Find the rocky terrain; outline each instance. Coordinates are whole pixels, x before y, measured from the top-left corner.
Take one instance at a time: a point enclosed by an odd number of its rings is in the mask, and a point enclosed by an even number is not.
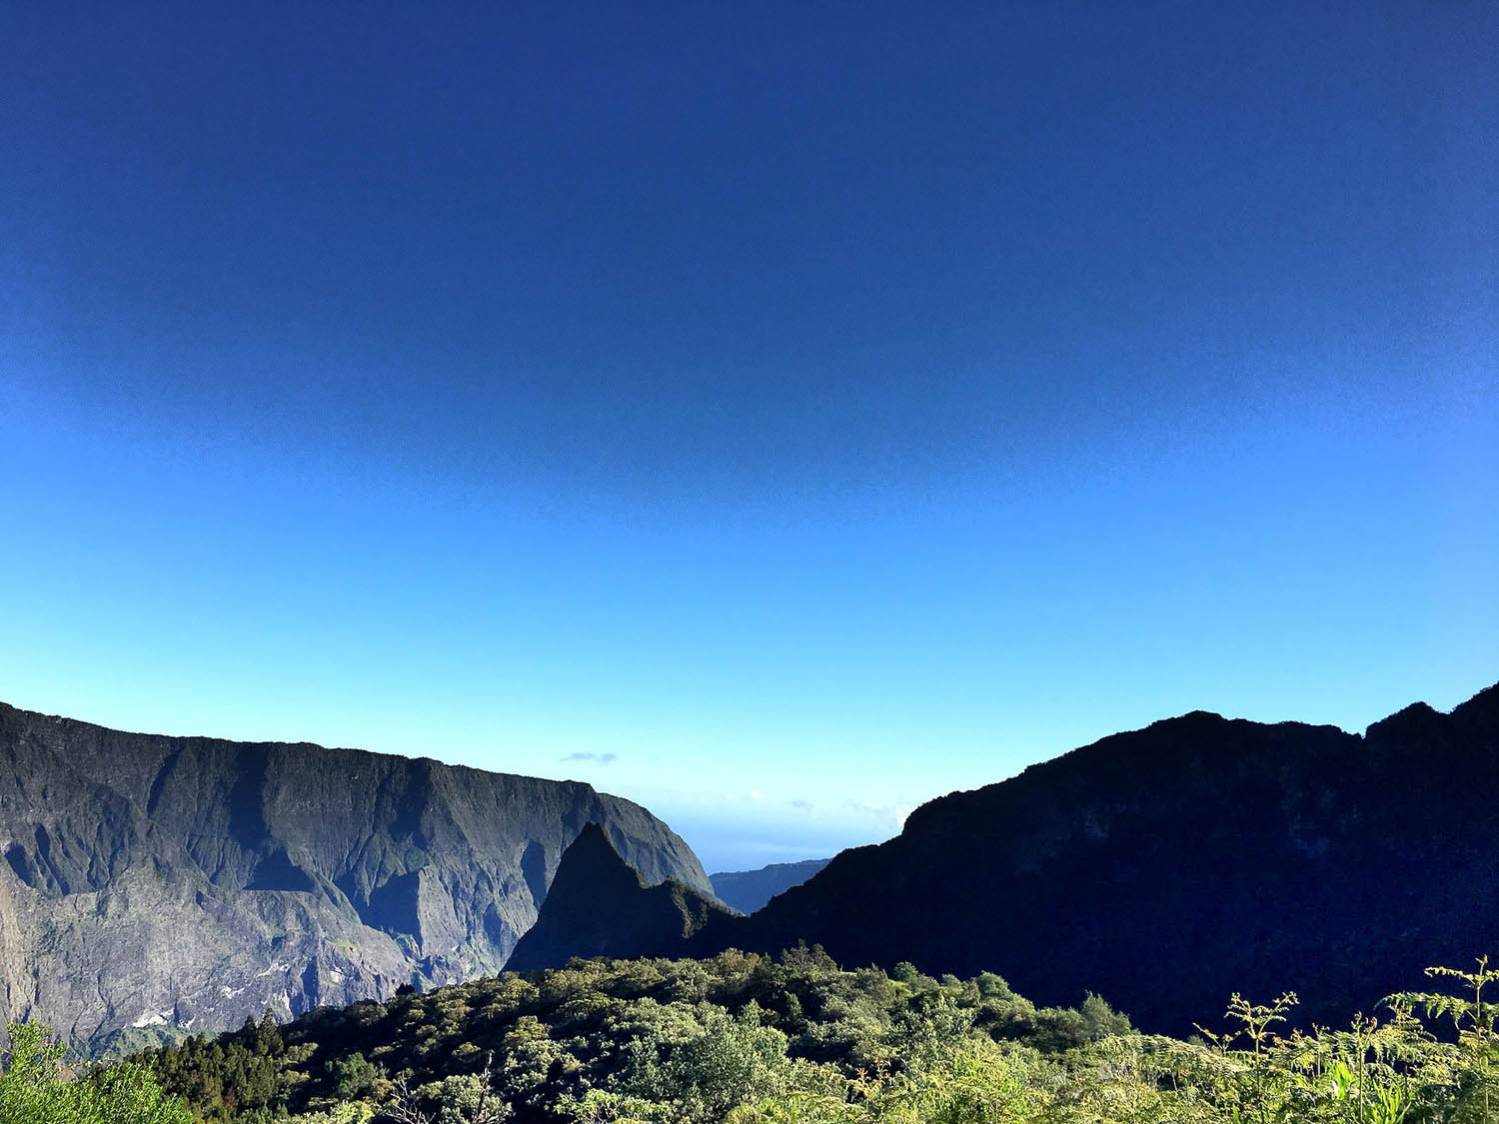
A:
[[[689,847],[646,809],[583,784],[491,773],[406,758],[302,744],[254,744],[126,733],[0,705],[0,1003],[0,1019],[39,1017],[91,1050],[119,1049],[180,1030],[229,1028],[269,1010],[283,1018],[317,1006],[386,997],[399,985],[456,982],[500,969],[534,920],[564,851],[586,824],[596,823],[645,884],[672,879],[709,895],[710,882]]]
[[[742,913],[751,913],[761,908],[773,897],[808,880],[828,864],[829,859],[813,859],[796,862],[771,864],[755,870],[711,873],[709,877],[714,891],[719,900]]]
[[[911,963],[931,974],[995,971],[1042,1004],[1076,1003],[1089,991],[1102,995],[1149,1031],[1190,1033],[1192,1020],[1219,1009],[1235,990],[1262,1002],[1290,989],[1302,994],[1299,1022],[1339,1023],[1419,979],[1429,964],[1464,964],[1499,949],[1499,802],[1499,686],[1444,714],[1417,703],[1357,734],[1296,723],[1266,725],[1196,712],[1102,740],[995,785],[934,800],[912,813],[899,836],[881,845],[844,851],[811,880],[780,895],[750,917],[712,916],[687,944],[696,955],[733,947],[760,952],[817,942],[844,965]],[[658,947],[666,955],[681,948],[676,919],[667,917]],[[551,962],[570,951],[564,942],[550,948]]]

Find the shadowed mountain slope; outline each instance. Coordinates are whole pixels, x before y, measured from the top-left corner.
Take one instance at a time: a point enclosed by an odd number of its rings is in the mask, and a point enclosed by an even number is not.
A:
[[[233,1026],[268,1009],[286,1017],[314,1006],[389,995],[399,983],[450,983],[499,970],[533,920],[563,852],[587,823],[603,824],[614,846],[647,883],[672,878],[708,893],[710,883],[690,848],[647,810],[581,783],[548,781],[353,750],[133,734],[0,706],[0,1018],[38,1017],[94,1047],[180,1028],[202,1030]]]
[[[599,824],[588,824],[564,854],[538,920],[516,947],[507,966],[514,971],[562,965],[572,956],[625,958],[643,955],[672,955],[687,951],[692,937],[711,921],[735,916],[712,897],[674,880],[648,887],[623,859]]]
[[[996,971],[1043,1004],[1074,1003],[1088,990],[1103,995],[1147,1029],[1182,1032],[1237,990],[1260,1001],[1292,989],[1303,995],[1302,1021],[1336,1022],[1418,979],[1428,963],[1462,963],[1499,947],[1499,802],[1499,688],[1490,688],[1446,715],[1418,703],[1358,734],[1294,723],[1266,725],[1197,712],[1102,740],[994,785],[933,800],[911,815],[898,838],[842,853],[806,884],[790,889],[748,918],[714,917],[690,943],[699,955],[732,946],[759,952],[818,942],[843,964],[911,962],[931,973]]]

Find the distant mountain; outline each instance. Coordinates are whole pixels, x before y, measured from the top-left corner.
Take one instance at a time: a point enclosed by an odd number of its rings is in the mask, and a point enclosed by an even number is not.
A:
[[[619,854],[605,831],[597,824],[588,824],[564,854],[537,922],[522,938],[506,965],[511,971],[563,965],[571,956],[628,958],[643,955],[670,956],[687,952],[691,939],[711,921],[734,916],[712,896],[673,880],[648,887]]]
[[[1149,1030],[1188,1031],[1192,1021],[1215,1016],[1235,990],[1262,1001],[1290,989],[1302,995],[1301,1021],[1336,1022],[1411,984],[1430,963],[1464,964],[1499,947],[1499,686],[1444,714],[1418,703],[1358,734],[1294,723],[1266,725],[1197,712],[1097,742],[995,785],[934,800],[910,815],[900,836],[884,844],[845,851],[806,884],[786,891],[749,918],[713,917],[688,943],[697,955],[729,947],[761,951],[817,942],[846,964],[911,962],[929,973],[995,971],[1042,1004],[1070,1003],[1096,991]]]
[[[644,808],[581,783],[548,781],[351,750],[131,734],[0,705],[0,990],[0,1019],[40,1017],[82,1045],[123,1046],[179,1028],[199,1031],[230,1027],[269,1009],[284,1018],[316,1006],[389,996],[400,983],[452,983],[499,970],[534,919],[563,853],[588,823],[601,824],[612,846],[648,884],[671,878],[707,895],[711,886],[691,848]]]
[[[719,900],[742,913],[752,913],[764,906],[771,898],[794,886],[804,883],[828,864],[829,859],[811,859],[797,862],[772,864],[756,870],[714,873],[709,876],[714,892]]]

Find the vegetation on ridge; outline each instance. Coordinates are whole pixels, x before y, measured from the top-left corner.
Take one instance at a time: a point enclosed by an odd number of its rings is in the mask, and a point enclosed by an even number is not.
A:
[[[469,1124],[660,1121],[687,1124],[971,1124],[1013,1122],[1044,1124],[1265,1124],[1293,1121],[1387,1124],[1499,1120],[1499,1050],[1492,993],[1499,977],[1483,960],[1473,972],[1433,968],[1431,976],[1454,989],[1390,997],[1380,1018],[1357,1017],[1347,1029],[1283,1033],[1294,995],[1260,1006],[1235,995],[1228,1010],[1229,1029],[1184,1040],[1141,1034],[1101,999],[1090,997],[1079,1009],[1037,1008],[993,975],[935,980],[911,968],[842,970],[817,948],[773,958],[730,952],[708,960],[594,960],[314,1013],[281,1028],[268,1019],[216,1038],[200,1037],[64,1082],[55,1050],[41,1066],[34,1060],[45,1048],[33,1029],[20,1028],[15,1056],[0,1083],[0,1123],[181,1124],[187,1120],[257,1124],[284,1119],[302,1124]],[[114,1107],[88,1115],[28,1114],[27,1106],[77,1095],[79,1105],[115,1096]],[[191,1118],[162,1097],[162,1090],[184,1100]]]

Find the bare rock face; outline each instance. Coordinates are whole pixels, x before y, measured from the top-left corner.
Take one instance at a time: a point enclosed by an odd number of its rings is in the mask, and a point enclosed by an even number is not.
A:
[[[421,760],[302,744],[256,744],[126,733],[0,706],[0,1019],[40,1018],[90,1050],[120,1049],[169,1033],[227,1028],[268,1010],[285,1017],[321,1005],[387,997],[398,985],[451,983],[502,969],[520,937],[535,921],[562,854],[587,824],[598,823],[615,849],[647,884],[673,880],[710,895],[709,881],[690,847],[646,809],[583,784],[490,773]]]

